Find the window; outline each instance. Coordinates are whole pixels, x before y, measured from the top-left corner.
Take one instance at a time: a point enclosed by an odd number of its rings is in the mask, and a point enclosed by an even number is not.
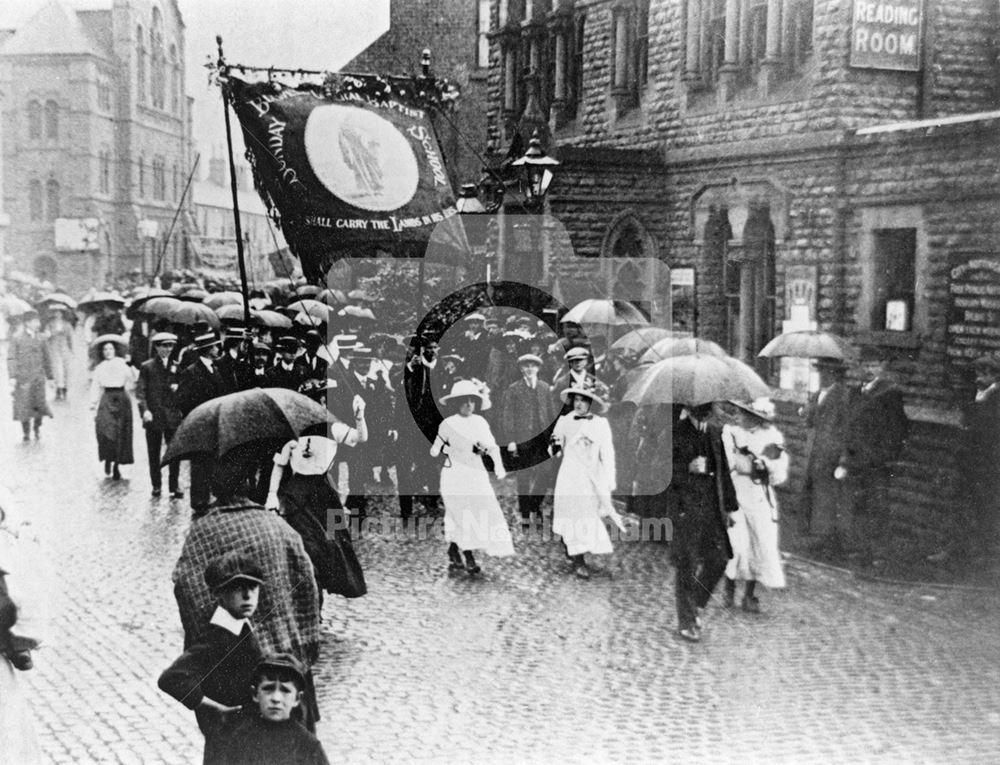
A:
[[[59,108],[57,103],[51,99],[45,102],[45,126],[46,138],[52,140],[57,140],[59,136]]]
[[[705,35],[704,56],[700,67],[706,81],[710,83],[716,82],[722,65],[725,59],[726,23],[726,0],[709,0],[705,4],[705,14],[704,19]]]
[[[648,23],[649,9],[648,0],[637,0],[636,2],[619,4],[613,11],[612,76],[612,91],[618,102],[619,111],[623,112],[638,106],[641,99],[641,92],[648,80]]]
[[[137,102],[141,104],[145,103],[146,77],[146,54],[143,27],[139,25],[136,32],[136,72]]]
[[[156,108],[163,109],[165,104],[165,60],[162,24],[162,19],[159,9],[154,7],[152,15],[152,23],[150,31],[150,54],[151,58],[150,83],[151,103]]]
[[[584,63],[585,15],[581,14],[575,19],[572,44],[572,61],[569,79],[569,88],[566,113],[575,117],[578,112],[580,103],[583,99]]]
[[[872,285],[873,297],[869,327],[874,330],[907,331],[912,330],[916,274],[916,228],[900,228],[896,229],[877,229],[873,231],[874,249],[874,281]]]
[[[476,65],[480,68],[487,68],[489,65],[489,40],[488,36],[490,29],[490,14],[491,4],[490,0],[478,0],[477,9],[477,34]]]
[[[172,186],[173,192],[172,199],[177,202],[179,195],[179,172],[177,164],[175,162],[172,169]]]
[[[180,114],[181,76],[181,70],[176,45],[171,45],[170,50],[170,76],[171,82],[170,86],[171,100],[171,111],[175,114]]]
[[[746,39],[744,61],[749,67],[756,69],[764,59],[766,54],[767,14],[767,0],[753,0],[750,6],[748,22],[745,34]]]
[[[42,220],[43,214],[43,193],[41,181],[34,179],[29,182],[29,216],[31,221],[38,221]]]
[[[48,220],[53,221],[60,216],[60,184],[54,179],[50,179],[46,184],[46,215]]]
[[[144,160],[141,156],[138,160],[138,193],[139,197],[145,197],[145,173]]]
[[[28,135],[29,139],[36,140],[42,138],[42,109],[41,105],[38,101],[34,100],[28,103]]]
[[[162,201],[166,199],[165,161],[161,158],[154,158],[152,165],[153,199]]]
[[[792,0],[789,11],[787,50],[787,64],[794,69],[800,68],[812,52],[813,20],[813,0]]]
[[[98,174],[99,180],[99,191],[106,194],[110,192],[110,152],[106,149],[102,149],[99,155],[99,170]]]

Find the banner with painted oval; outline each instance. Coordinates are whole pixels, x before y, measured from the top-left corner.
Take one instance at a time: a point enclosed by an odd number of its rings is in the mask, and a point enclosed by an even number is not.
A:
[[[277,219],[292,252],[300,259],[306,276],[320,278],[339,258],[371,256],[380,251],[399,257],[421,256],[433,229],[456,214],[454,193],[444,165],[443,154],[426,106],[426,94],[417,81],[395,82],[386,78],[349,76],[340,80],[337,87],[306,82],[291,86],[273,80],[251,81],[230,73],[225,84],[226,94],[240,121],[258,192]],[[468,247],[462,240],[454,242],[456,253]]]

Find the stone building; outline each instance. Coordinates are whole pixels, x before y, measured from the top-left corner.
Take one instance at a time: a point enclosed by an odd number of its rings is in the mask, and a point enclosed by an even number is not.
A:
[[[347,72],[370,72],[382,74],[421,74],[421,52],[427,48],[431,53],[431,74],[449,79],[460,88],[461,94],[456,111],[446,119],[437,116],[435,123],[453,185],[457,188],[464,183],[477,183],[482,172],[481,153],[486,144],[486,85],[490,59],[489,32],[490,0],[390,0],[390,28],[361,54],[341,69]]]
[[[807,0],[493,0],[491,24],[490,119],[506,144],[539,126],[551,152],[562,162],[547,205],[569,232],[573,256],[549,261],[566,303],[614,291],[621,267],[642,275],[652,259],[671,273],[670,284],[646,280],[644,299],[665,304],[676,325],[720,343],[784,387],[780,409],[793,453],[803,451],[803,431],[797,413],[810,385],[808,370],[755,359],[762,345],[783,329],[813,327],[838,332],[893,359],[906,396],[912,434],[893,478],[887,530],[899,544],[920,552],[938,549],[955,531],[956,449],[970,359],[1000,346],[1000,172],[996,163],[1000,8],[994,0],[862,2]],[[788,491],[797,492],[804,464],[799,459]]]
[[[76,293],[131,272],[151,273],[162,256],[164,267],[185,266],[185,215],[166,238],[193,161],[190,99],[184,94],[185,28],[176,0],[110,0],[99,10],[72,10],[58,0],[51,0],[23,25],[0,41],[0,89],[3,95],[3,205],[10,218],[5,247],[12,267],[57,283],[63,289]]]

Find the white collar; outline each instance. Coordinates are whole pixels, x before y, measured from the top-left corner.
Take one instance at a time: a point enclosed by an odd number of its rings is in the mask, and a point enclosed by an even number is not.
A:
[[[282,360],[280,363],[281,367],[286,371],[292,371],[295,365],[294,362],[286,362]]]
[[[214,361],[206,356],[200,356],[199,358],[209,371],[214,371]]]
[[[220,627],[230,632],[236,636],[241,634],[244,626],[248,626],[253,627],[247,619],[237,619],[230,614],[226,609],[221,606],[217,606],[210,620],[210,624]]]

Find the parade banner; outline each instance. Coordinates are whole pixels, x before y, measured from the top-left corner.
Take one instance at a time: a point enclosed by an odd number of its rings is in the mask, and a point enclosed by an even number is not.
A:
[[[372,76],[330,76],[324,84],[305,82],[292,86],[272,80],[253,82],[229,71],[224,82],[225,92],[239,119],[258,190],[308,277],[321,277],[337,258],[373,255],[379,250],[397,257],[421,256],[433,229],[456,214],[454,192],[445,169],[442,151],[427,108],[432,82],[420,89],[419,81],[398,81]]]

